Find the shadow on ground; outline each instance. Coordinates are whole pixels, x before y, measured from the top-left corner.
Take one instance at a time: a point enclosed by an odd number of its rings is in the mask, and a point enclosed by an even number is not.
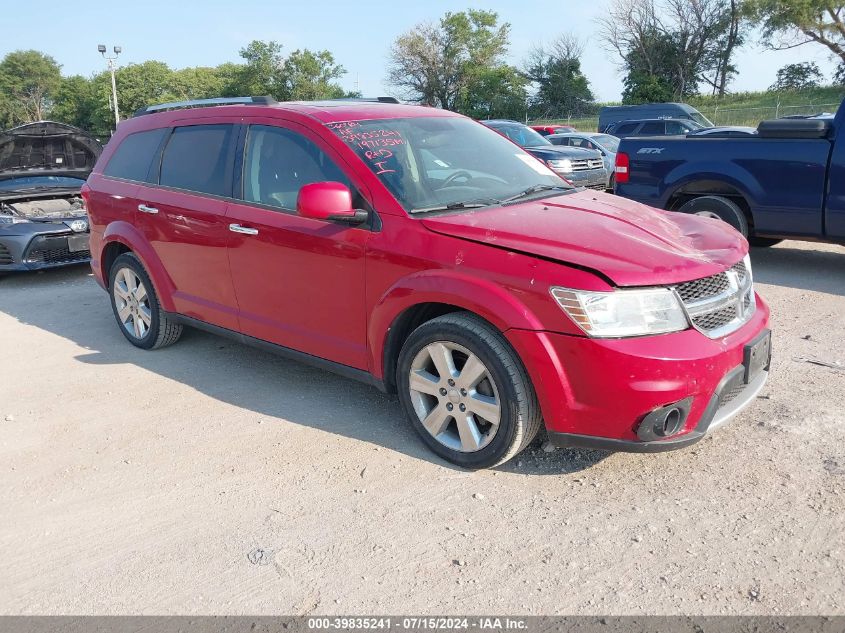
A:
[[[90,351],[76,357],[80,362],[104,367],[129,363],[192,388],[210,397],[254,412],[259,416],[271,416],[374,444],[449,468],[456,469],[427,450],[404,416],[397,398],[357,382],[204,332],[187,328],[178,344],[162,350],[144,351],[132,347],[119,332],[110,307],[107,294],[96,285],[86,265],[69,268],[10,276],[0,280],[0,310],[26,324],[34,326],[72,341]],[[597,451],[559,450],[549,454],[542,451],[538,439],[518,458],[501,467],[503,471],[525,474],[559,474],[576,472],[589,468],[606,457],[608,453]]]
[[[755,282],[837,295],[845,296],[845,248],[837,247],[833,250],[813,249],[811,244],[801,248],[790,247],[795,242],[787,243],[770,248],[756,248],[751,251],[753,273]]]

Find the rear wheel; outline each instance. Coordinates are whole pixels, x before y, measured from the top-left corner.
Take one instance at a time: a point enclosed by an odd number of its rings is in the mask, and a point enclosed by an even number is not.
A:
[[[400,400],[413,425],[429,448],[444,459],[466,468],[487,468],[509,460],[533,440],[541,424],[541,416],[534,389],[520,360],[502,335],[479,317],[466,313],[454,313],[439,317],[421,325],[409,336],[400,353],[397,370],[397,382]]]
[[[156,349],[175,343],[182,333],[182,325],[175,322],[162,310],[150,279],[143,266],[133,253],[124,253],[115,260],[110,271],[110,292],[114,314],[123,335],[134,345],[143,349]]]
[[[719,196],[702,196],[688,201],[678,209],[679,212],[693,214],[722,220],[729,224],[747,238],[749,233],[748,222],[742,209],[730,199]]]

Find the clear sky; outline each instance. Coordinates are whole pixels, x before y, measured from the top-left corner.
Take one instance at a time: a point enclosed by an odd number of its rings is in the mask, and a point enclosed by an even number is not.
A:
[[[106,67],[96,48],[98,43],[123,46],[119,64],[157,59],[175,68],[200,65],[211,66],[228,61],[238,61],[238,50],[253,39],[276,40],[289,52],[298,48],[329,49],[348,72],[341,82],[349,90],[357,84],[366,97],[390,93],[384,82],[386,58],[393,39],[416,23],[438,19],[445,11],[458,11],[471,7],[498,11],[501,20],[512,24],[510,62],[519,64],[534,44],[550,41],[561,32],[570,31],[580,36],[586,45],[582,66],[599,101],[619,100],[622,88],[617,62],[601,48],[596,33],[595,17],[600,16],[610,0],[458,0],[427,0],[420,2],[397,0],[361,0],[354,2],[338,0],[298,1],[282,0],[148,0],[141,2],[87,0],[75,2],[0,0],[4,26],[0,55],[18,49],[35,48],[53,56],[63,67],[63,73],[89,75]],[[790,62],[816,61],[828,78],[836,67],[820,45],[810,45],[789,51],[771,53],[751,44],[736,57],[740,74],[731,87],[733,91],[762,90],[773,83],[777,69]]]

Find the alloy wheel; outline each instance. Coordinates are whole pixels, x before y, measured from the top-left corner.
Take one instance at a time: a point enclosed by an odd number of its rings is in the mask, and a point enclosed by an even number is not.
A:
[[[476,452],[487,446],[497,433],[501,417],[501,403],[497,387],[489,370],[477,356],[464,347],[452,342],[438,341],[425,346],[416,355],[411,365],[409,380],[409,388],[412,405],[423,426],[441,444],[452,450],[463,452]]]
[[[152,319],[149,296],[142,280],[132,269],[125,267],[118,270],[114,281],[113,294],[118,318],[127,332],[134,338],[139,340],[144,338],[151,327]]]

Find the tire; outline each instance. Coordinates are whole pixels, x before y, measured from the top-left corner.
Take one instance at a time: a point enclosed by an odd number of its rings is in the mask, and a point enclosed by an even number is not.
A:
[[[750,245],[753,247],[762,248],[766,248],[771,247],[780,243],[784,240],[780,239],[772,238],[754,237],[750,237],[748,240]]]
[[[400,400],[407,416],[428,447],[442,458],[461,467],[471,469],[487,468],[506,462],[520,452],[534,439],[542,423],[541,412],[533,386],[521,361],[503,336],[483,319],[466,312],[457,312],[438,317],[419,326],[406,340],[399,355],[396,380]],[[438,372],[434,358],[447,370]],[[497,425],[492,422],[496,414],[499,418]]]
[[[717,218],[722,220],[729,224],[747,238],[749,233],[748,221],[742,209],[730,199],[719,196],[702,196],[688,201],[678,209],[679,212]]]
[[[153,285],[142,264],[133,253],[124,253],[115,260],[111,268],[109,278],[109,289],[113,311],[120,330],[131,344],[143,349],[159,349],[175,343],[181,335],[183,326],[170,318],[160,305]]]
[[[611,173],[610,177],[609,178],[607,188],[607,192],[611,193],[615,193],[615,173]]]

